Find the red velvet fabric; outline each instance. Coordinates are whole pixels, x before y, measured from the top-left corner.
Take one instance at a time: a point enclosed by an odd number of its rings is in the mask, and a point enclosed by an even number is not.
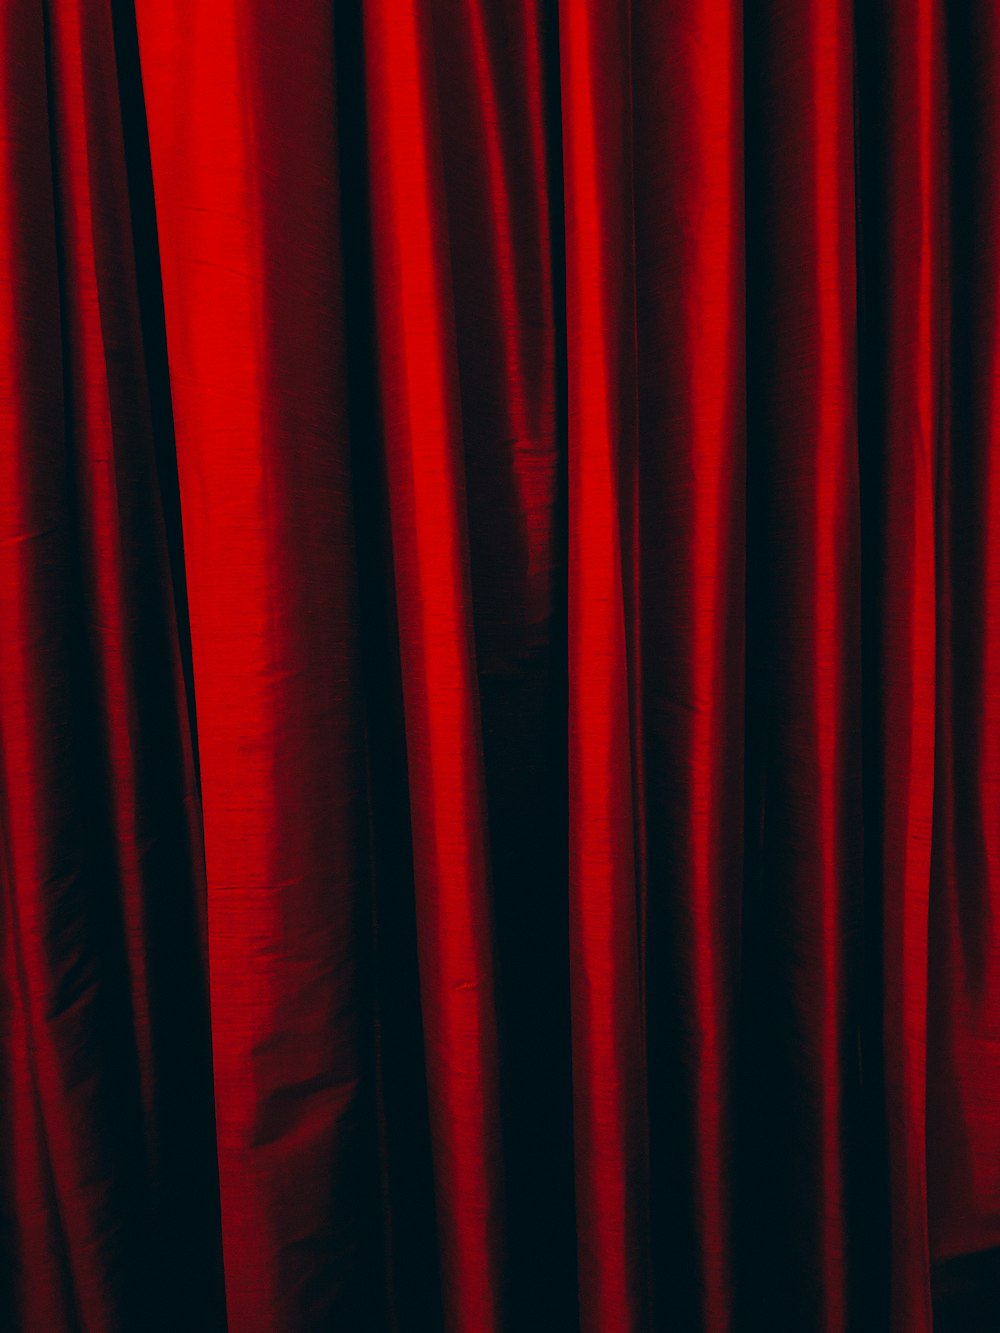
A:
[[[1000,14],[992,0],[372,0],[0,0],[0,1327],[32,1332],[491,1330],[932,1330],[932,1279],[1000,1248]]]

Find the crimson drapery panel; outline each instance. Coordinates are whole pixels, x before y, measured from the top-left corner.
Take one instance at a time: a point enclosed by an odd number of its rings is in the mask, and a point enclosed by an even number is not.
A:
[[[503,1330],[980,1329],[1000,1319],[1000,22],[992,0],[512,0],[0,0],[0,1326],[28,1330]]]

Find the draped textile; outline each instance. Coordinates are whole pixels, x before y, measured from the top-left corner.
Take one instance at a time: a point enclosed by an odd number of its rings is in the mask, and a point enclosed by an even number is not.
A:
[[[0,0],[0,1326],[25,1333],[354,1330],[879,1330],[989,1328],[1000,1254],[1000,10],[989,0],[285,0]]]

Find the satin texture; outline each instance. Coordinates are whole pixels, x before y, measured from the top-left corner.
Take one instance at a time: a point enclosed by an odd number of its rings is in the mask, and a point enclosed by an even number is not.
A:
[[[0,1327],[32,1333],[419,1331],[883,1330],[910,1333],[1000,1327],[1000,19],[991,0],[505,0],[0,0]]]

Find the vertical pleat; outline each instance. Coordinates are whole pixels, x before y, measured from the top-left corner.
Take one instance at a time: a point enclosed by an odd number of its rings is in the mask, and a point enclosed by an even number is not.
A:
[[[863,231],[867,420],[862,438],[878,453],[868,473],[877,492],[877,540],[872,543],[872,575],[878,589],[879,756],[885,1087],[890,1190],[892,1329],[914,1333],[930,1328],[925,1142],[928,912],[935,777],[936,679],[936,493],[943,411],[944,327],[943,207],[945,186],[943,26],[939,0],[922,0],[910,6],[883,4],[871,8],[859,29],[859,62],[862,73]]]
[[[21,418],[10,422],[8,520],[9,670],[23,675],[1,693],[20,707],[2,730],[11,769],[5,782],[9,959],[22,992],[10,1012],[24,1023],[31,1095],[19,1068],[14,1099],[16,1153],[35,1165],[58,1206],[78,1315],[87,1327],[138,1319],[144,1283],[183,1273],[150,1325],[158,1327],[178,1308],[210,1304],[215,1271],[211,1201],[211,1105],[196,896],[199,878],[193,768],[146,388],[110,9],[91,5],[85,20],[73,0],[57,0],[39,8],[31,50],[35,90],[33,141],[37,238],[10,236],[21,281],[49,286],[30,314],[21,312],[8,404]],[[26,1285],[19,1291],[23,1317],[44,1298]],[[203,1209],[198,1224],[181,1227],[195,1196]],[[51,1285],[52,1309],[65,1289],[64,1274]],[[37,1256],[19,1258],[27,1277]],[[29,733],[25,705],[37,711]]]
[[[1000,833],[995,812],[1000,808],[1000,358],[1000,255],[996,244],[1000,195],[1000,15],[993,4],[975,3],[948,10],[950,189],[950,429],[939,442],[946,454],[939,475],[939,549],[938,612],[939,699],[934,839],[928,947],[927,1153],[929,1242],[932,1261],[941,1261],[1000,1247],[1000,1131],[996,1111],[1000,1074]]]
[[[42,6],[10,3],[0,8],[0,93],[4,131],[0,136],[0,262],[7,278],[0,290],[0,583],[3,649],[0,653],[0,857],[2,912],[2,1174],[4,1242],[0,1273],[0,1319],[6,1326],[79,1328],[73,1277],[67,1239],[91,1241],[92,1256],[84,1282],[96,1268],[98,1287],[110,1257],[100,1218],[81,1233],[75,1217],[64,1217],[58,1201],[95,1159],[93,1112],[95,1042],[79,1042],[93,1018],[93,967],[85,940],[86,912],[78,882],[81,838],[74,812],[76,777],[66,760],[74,726],[71,700],[63,687],[73,658],[66,634],[70,540],[63,413],[60,314]],[[61,1071],[74,1044],[84,1047],[76,1065],[89,1079],[67,1089]],[[66,1141],[66,1114],[82,1115],[84,1142]],[[67,890],[57,917],[51,900],[61,887]],[[58,1140],[50,1156],[49,1135]]]
[[[743,865],[743,677],[745,432],[742,6],[729,0],[710,1],[670,11],[656,4],[634,4],[633,60],[638,348],[645,729],[650,867],[648,964],[652,1195],[657,1325],[725,1330],[732,1325],[732,1035],[738,980],[738,934]]]
[[[49,0],[48,20],[56,200],[61,239],[62,306],[73,497],[79,512],[78,550],[88,616],[85,630],[93,663],[93,690],[106,774],[100,789],[108,823],[108,871],[114,876],[129,1002],[120,1019],[131,1020],[143,1124],[137,1126],[149,1188],[146,1242],[154,1281],[180,1268],[184,1274],[163,1313],[201,1305],[210,1319],[217,1279],[212,1175],[214,1144],[204,966],[198,924],[202,878],[199,813],[156,462],[138,301],[111,6]],[[205,1221],[192,1227],[185,1220],[197,1199]]]
[[[559,6],[565,221],[568,471],[569,867],[574,1126],[580,1317],[584,1330],[640,1329],[647,1322],[648,1152],[640,929],[642,917],[635,828],[632,710],[637,687],[632,621],[625,616],[634,599],[636,420],[630,78],[630,8],[588,0]]]
[[[857,1233],[847,1171],[860,1131],[857,1108],[860,971],[860,524],[857,433],[853,55],[852,8],[847,3],[789,5],[764,1],[747,7],[748,525],[747,843],[749,876],[744,907],[742,1054],[748,1072],[739,1109],[744,1148],[740,1238],[747,1308],[780,1326],[835,1330],[848,1327],[852,1291],[850,1240]]]
[[[566,855],[564,458],[558,423],[553,243],[558,229],[559,182],[550,188],[552,107],[559,85],[546,61],[557,33],[537,0],[499,6],[484,0],[448,0],[434,8],[435,57],[462,418],[473,618],[490,831],[498,1016],[503,1048],[502,1125],[504,1144],[508,1318],[515,1327],[570,1318],[575,1288],[572,1161],[567,974]]]
[[[492,920],[482,745],[471,607],[462,430],[429,6],[414,0],[401,4],[377,0],[364,13],[378,359],[400,643],[411,810],[422,1011],[446,1326],[454,1330],[489,1330],[502,1327],[501,1164]]]
[[[228,1326],[246,1331],[315,1328],[332,1321],[379,1325],[373,1222],[377,1175],[371,1124],[366,981],[363,786],[350,480],[347,461],[331,12],[320,0],[293,8],[260,0],[252,4],[137,6],[159,238],[188,586],[203,798],[216,1104]]]

